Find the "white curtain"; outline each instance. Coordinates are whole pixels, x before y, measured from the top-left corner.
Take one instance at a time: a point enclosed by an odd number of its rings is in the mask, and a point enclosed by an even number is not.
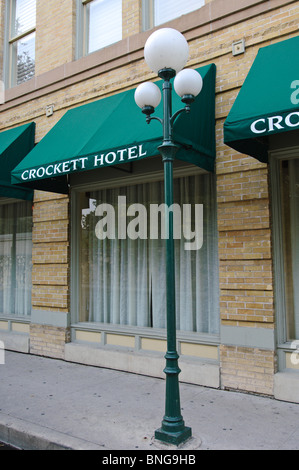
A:
[[[292,284],[294,300],[294,312],[295,334],[295,339],[299,339],[299,288],[298,290],[299,282],[299,159],[289,161],[289,170],[290,186],[289,193],[290,203],[291,247],[292,278]]]
[[[125,227],[119,227],[116,219],[116,238],[100,240],[95,236],[97,219],[94,210],[88,209],[88,222],[82,223],[81,252],[81,309],[85,310],[87,321],[161,328],[166,327],[165,306],[165,239],[153,239],[148,236],[134,240],[128,237],[120,240],[118,235]],[[181,330],[202,332],[217,333],[219,328],[218,265],[215,190],[214,175],[208,174],[174,179],[174,193],[175,201],[181,208],[185,204],[203,204],[203,246],[198,250],[185,250],[186,240],[183,236],[175,241],[177,328]],[[88,193],[89,206],[94,208],[101,204],[106,203],[113,205],[117,215],[118,196],[126,196],[126,210],[133,204],[140,203],[146,208],[147,220],[149,229],[150,204],[160,204],[164,202],[164,193],[163,182],[154,182],[126,187],[96,191]],[[133,218],[127,217],[127,223]]]
[[[31,294],[32,246],[32,215],[31,217],[32,205],[30,202],[18,202],[16,203],[0,204],[0,313],[5,314],[26,315],[30,315],[31,311]]]

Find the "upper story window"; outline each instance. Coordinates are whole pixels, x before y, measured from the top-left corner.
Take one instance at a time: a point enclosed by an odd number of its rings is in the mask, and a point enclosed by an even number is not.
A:
[[[18,85],[32,78],[35,73],[35,38],[36,16],[36,0],[12,0],[8,2],[9,8],[8,16],[9,36],[8,43],[9,41],[8,68],[8,80],[9,86],[13,86]]]
[[[110,45],[122,39],[122,0],[80,0],[79,10],[79,18],[81,17],[80,26],[79,24],[80,37],[79,56],[85,55]]]
[[[195,10],[199,9],[205,4],[205,0],[186,0],[182,2],[181,0],[143,0],[143,25],[145,30],[159,25]]]

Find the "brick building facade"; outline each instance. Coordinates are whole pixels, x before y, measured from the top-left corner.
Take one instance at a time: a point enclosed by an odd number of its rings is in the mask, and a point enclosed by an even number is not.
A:
[[[167,26],[177,29],[185,35],[190,47],[189,67],[198,68],[212,64],[216,65],[215,109],[216,165],[217,261],[212,275],[218,283],[215,327],[205,331],[179,330],[178,335],[178,349],[180,354],[181,380],[217,388],[242,390],[298,402],[299,381],[297,360],[291,360],[297,337],[283,334],[286,321],[281,305],[284,286],[279,286],[280,271],[285,269],[280,253],[281,243],[278,239],[277,205],[273,182],[278,176],[274,166],[232,149],[223,141],[223,126],[260,49],[298,36],[299,5],[297,0],[205,0],[200,8],[168,21]],[[106,169],[70,175],[68,195],[35,189],[33,202],[31,315],[20,315],[0,309],[0,338],[8,349],[155,376],[163,376],[163,354],[166,346],[165,329],[135,324],[116,324],[103,321],[80,321],[80,305],[85,294],[80,291],[84,276],[78,256],[79,245],[82,241],[76,230],[80,195],[96,189],[96,180],[115,188],[117,178],[123,178],[121,186],[147,180],[143,172],[150,171],[146,158],[136,169],[138,175],[113,173]],[[144,43],[152,31],[144,28],[147,3],[140,0],[122,0],[122,40],[88,54],[81,51],[85,2],[73,0],[36,0],[36,25],[30,29],[35,32],[35,69],[33,78],[18,85],[10,85],[7,70],[10,66],[9,10],[15,2],[0,0],[0,75],[5,83],[5,100],[0,106],[0,132],[35,121],[35,143],[39,143],[61,119],[68,110],[136,88],[143,81],[157,79],[143,60]],[[271,143],[273,151],[279,157],[291,153],[294,160],[299,158],[299,132],[295,126],[287,143],[282,132],[279,141]],[[193,169],[183,167],[177,170],[179,176],[193,174]],[[244,51],[233,53],[232,45],[239,42],[245,45]],[[52,104],[54,113],[45,113]],[[298,76],[289,80],[299,80]]]

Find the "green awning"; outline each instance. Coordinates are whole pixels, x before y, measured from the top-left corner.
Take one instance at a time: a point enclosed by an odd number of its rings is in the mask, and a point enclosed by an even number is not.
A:
[[[30,189],[17,186],[11,184],[11,172],[15,167],[34,147],[35,131],[35,123],[31,123],[4,131],[0,133],[0,197],[16,198],[18,199],[29,200],[33,200],[33,191]]]
[[[292,38],[260,49],[240,91],[224,124],[224,143],[240,152],[254,157],[263,163],[268,161],[269,136],[277,133],[290,132],[299,129],[299,70],[298,66],[299,36]]]
[[[71,173],[92,170],[100,167],[135,161],[158,154],[157,146],[162,143],[162,126],[158,121],[154,120],[148,125],[144,116],[135,103],[134,96],[135,90],[130,90],[67,111],[61,119],[12,172],[12,184],[26,184],[32,188],[63,193],[68,191],[67,178]],[[215,153],[215,82],[216,66],[212,64],[198,69],[203,79],[203,90],[192,105],[190,114],[183,113],[177,119],[174,126],[174,139],[181,146],[176,158],[186,161],[191,162],[209,171],[214,171]],[[173,111],[180,109],[183,105],[179,97],[173,92]],[[156,110],[155,115],[162,117],[162,103]],[[157,85],[162,87],[162,81],[158,81]]]

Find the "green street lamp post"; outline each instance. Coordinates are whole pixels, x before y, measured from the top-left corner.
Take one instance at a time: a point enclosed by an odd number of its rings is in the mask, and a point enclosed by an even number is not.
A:
[[[158,148],[161,154],[164,167],[164,180],[165,202],[166,208],[170,208],[173,203],[173,164],[178,147],[173,141],[172,130],[175,119],[183,112],[189,112],[191,104],[202,89],[202,79],[199,73],[192,69],[186,69],[182,70],[188,60],[189,52],[187,41],[181,33],[171,28],[163,28],[154,32],[148,39],[145,45],[144,52],[145,59],[150,68],[163,80],[163,120],[152,115],[161,100],[161,91],[153,82],[147,82],[138,86],[135,92],[135,101],[145,115],[148,123],[154,119],[160,121],[163,127],[163,142]],[[162,422],[161,428],[155,431],[155,439],[164,443],[178,445],[183,443],[191,437],[192,432],[190,427],[186,427],[181,413],[179,386],[179,374],[178,357],[176,342],[175,274],[175,266],[173,228],[173,211],[167,210],[165,219],[167,236],[166,241],[166,305],[167,327],[167,351],[165,356],[166,364],[164,371],[166,375],[165,413]],[[170,80],[175,77],[174,86],[176,92],[180,96],[185,107],[172,114],[172,85]]]

